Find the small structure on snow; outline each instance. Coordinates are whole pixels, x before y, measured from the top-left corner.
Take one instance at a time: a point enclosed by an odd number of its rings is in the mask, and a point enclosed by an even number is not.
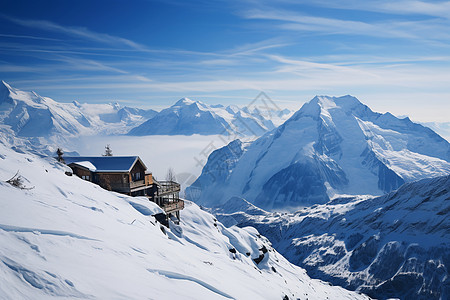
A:
[[[143,162],[138,156],[102,156],[98,157],[64,157],[65,163],[72,169],[74,174],[85,180],[95,183],[108,190],[117,192],[133,196],[144,196],[159,205],[166,213],[166,219],[173,215],[179,220],[180,218],[180,212],[184,207],[184,201],[179,198],[180,184],[174,181],[156,181]]]

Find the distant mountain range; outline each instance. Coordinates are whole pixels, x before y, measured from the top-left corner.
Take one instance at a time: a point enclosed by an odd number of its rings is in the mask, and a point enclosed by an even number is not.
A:
[[[231,199],[214,213],[225,226],[237,225],[241,227],[252,226],[269,238],[275,248],[293,263],[306,269],[309,275],[353,290],[357,290],[377,299],[450,299],[450,238],[449,234],[450,222],[450,175],[405,184],[396,191],[380,197],[368,197],[338,198],[326,204],[302,209],[292,214],[268,213],[237,197]]]
[[[151,109],[146,110],[132,107],[121,107],[118,103],[100,104],[82,104],[76,101],[69,103],[61,103],[47,97],[43,97],[34,92],[27,92],[11,87],[8,83],[0,81],[0,133],[0,141],[12,145],[19,144],[24,145],[33,140],[34,145],[43,144],[59,143],[69,138],[88,135],[120,135],[124,134],[135,135],[190,135],[194,134],[205,135],[217,134],[232,135],[239,137],[257,137],[281,124],[290,114],[290,110],[270,111],[261,111],[257,109],[240,108],[236,106],[208,105],[199,101],[194,101],[184,98],[180,100],[172,106],[159,112]]]
[[[145,110],[127,107],[121,107],[117,104],[81,104],[75,101],[72,103],[60,103],[55,101],[50,98],[40,96],[34,92],[25,92],[14,88],[2,80],[0,84],[0,123],[3,130],[8,130],[15,135],[21,137],[70,137],[82,135],[105,133],[110,134],[122,134],[157,114],[155,110]]]
[[[450,173],[450,143],[430,129],[415,123],[407,118],[399,119],[389,113],[382,114],[374,112],[368,107],[352,96],[335,97],[317,96],[306,104],[281,126],[267,133],[252,143],[243,143],[237,140],[211,154],[201,176],[197,180],[187,191],[188,197],[200,204],[211,208],[224,203],[233,196],[243,197],[255,205],[267,210],[286,209],[294,209],[302,206],[323,203],[341,195],[379,195],[397,188],[404,183],[424,178],[446,175]]]
[[[259,136],[270,130],[274,129],[277,122],[286,118],[290,111],[288,110],[283,110],[275,112],[269,118],[258,109],[250,110],[247,107],[242,109],[236,106],[229,106],[225,107],[221,105],[210,106],[200,101],[194,101],[187,98],[182,98],[172,106],[163,110],[155,116],[139,126],[130,130],[129,135],[191,135],[195,134],[206,135],[220,134],[225,135],[250,136]]]

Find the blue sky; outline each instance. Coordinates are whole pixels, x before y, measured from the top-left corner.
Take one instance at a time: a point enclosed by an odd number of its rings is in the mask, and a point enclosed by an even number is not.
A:
[[[263,90],[282,107],[297,109],[316,94],[337,95],[352,94],[378,112],[389,111],[398,115],[408,115],[418,121],[450,121],[450,2],[394,1],[321,0],[315,1],[202,1],[120,1],[38,1],[4,0],[0,16],[0,78],[21,89],[32,90],[60,101],[73,101],[99,103],[117,101],[124,105],[158,108],[167,107],[183,96],[214,104],[218,103],[245,105]]]

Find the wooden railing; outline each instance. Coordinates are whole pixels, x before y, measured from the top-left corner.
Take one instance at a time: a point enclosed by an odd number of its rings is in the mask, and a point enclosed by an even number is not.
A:
[[[180,192],[181,188],[179,183],[172,181],[160,181],[158,182],[159,188],[159,195],[163,195],[175,193]]]
[[[136,181],[132,181],[129,183],[129,187],[132,188],[143,186],[145,185],[145,180],[140,180]]]
[[[162,207],[163,209],[167,214],[173,212],[178,211],[184,209],[184,201],[182,200],[177,200],[179,201],[175,201],[162,204]]]

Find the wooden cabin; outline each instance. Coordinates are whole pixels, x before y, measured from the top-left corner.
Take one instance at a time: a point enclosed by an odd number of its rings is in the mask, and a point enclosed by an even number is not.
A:
[[[166,213],[167,217],[174,215],[180,220],[179,211],[184,208],[184,201],[179,198],[180,184],[172,181],[157,182],[153,177],[151,172],[147,172],[147,168],[141,159],[137,156],[100,156],[98,157],[64,157],[65,163],[72,169],[74,174],[85,180],[98,184],[105,189],[133,196],[145,196],[150,200],[158,204]]]

